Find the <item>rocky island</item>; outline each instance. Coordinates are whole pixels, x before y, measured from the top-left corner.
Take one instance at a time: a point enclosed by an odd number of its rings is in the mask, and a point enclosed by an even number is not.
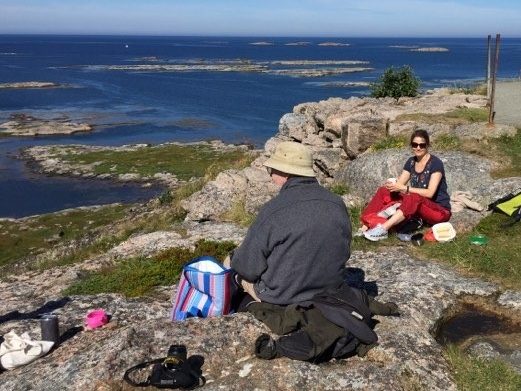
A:
[[[204,170],[207,166],[205,159],[221,162],[239,160],[250,155],[255,157],[255,151],[250,151],[250,146],[245,145],[239,146],[223,144],[220,140],[210,142],[178,143],[168,143],[156,145],[138,144],[115,147],[72,145],[37,146],[24,149],[21,154],[21,158],[27,160],[35,171],[49,175],[62,175],[87,178],[108,179],[123,182],[137,182],[148,184],[155,182],[173,188],[178,187],[182,183],[204,175]],[[189,165],[193,169],[186,169]]]
[[[321,42],[323,43],[319,43],[318,46],[340,47],[343,46],[349,46],[351,45],[347,43],[331,42]]]
[[[63,86],[57,83],[51,82],[47,82],[31,81],[29,82],[22,82],[4,83],[0,83],[0,89],[28,89],[49,88],[58,88]]]
[[[273,45],[273,42],[263,41],[256,41],[258,42],[254,42],[250,43],[250,45],[263,46],[269,46]]]
[[[411,48],[410,51],[417,52],[448,52],[449,50],[449,49],[441,47],[422,47],[418,48]]]
[[[512,266],[504,275],[494,274],[500,265],[491,266],[491,271],[476,269],[467,261],[476,253],[485,258],[507,246],[515,253],[521,251],[520,241],[510,241],[494,227],[501,221],[488,213],[468,210],[453,214],[458,234],[455,243],[435,244],[415,248],[393,240],[388,246],[371,246],[355,237],[352,256],[346,265],[345,278],[349,283],[366,289],[384,301],[394,301],[400,306],[401,317],[377,317],[379,344],[363,358],[353,357],[318,365],[282,359],[263,361],[251,354],[255,338],[270,330],[246,313],[217,318],[193,319],[173,324],[169,321],[170,299],[179,275],[165,271],[177,270],[200,250],[205,252],[238,244],[245,235],[244,216],[255,214],[277,191],[262,165],[280,141],[295,140],[313,148],[314,168],[321,183],[339,190],[354,216],[380,182],[397,173],[408,153],[405,148],[410,130],[422,126],[432,134],[434,152],[444,160],[450,190],[469,190],[482,205],[509,192],[521,191],[521,178],[516,167],[518,155],[503,154],[502,145],[518,143],[521,131],[507,125],[486,126],[486,97],[441,89],[413,98],[369,98],[331,99],[300,104],[281,118],[277,133],[265,143],[264,150],[244,166],[222,170],[197,189],[178,198],[155,200],[123,210],[108,206],[83,216],[93,223],[82,224],[73,211],[44,217],[52,224],[53,245],[46,241],[40,250],[6,246],[17,254],[0,259],[3,263],[0,296],[4,307],[0,333],[29,331],[34,338],[39,338],[37,314],[53,310],[59,317],[64,338],[59,347],[34,363],[0,375],[3,390],[46,389],[50,377],[57,389],[127,389],[121,377],[126,369],[140,362],[164,356],[171,343],[186,343],[189,354],[204,355],[205,390],[301,389],[456,390],[458,353],[445,347],[444,331],[450,321],[465,311],[491,317],[506,325],[499,334],[480,335],[469,334],[459,346],[475,356],[500,359],[520,373],[521,293],[519,270],[508,256],[500,261]],[[57,159],[57,168],[74,159],[77,171],[102,155],[81,155],[95,152],[76,145],[71,151],[32,150],[35,167],[43,167],[48,160]],[[42,216],[0,222],[0,239],[13,241],[16,235],[49,235]],[[87,310],[103,307],[112,317],[108,326],[88,332],[81,327]],[[466,247],[471,229],[486,219],[491,248]],[[453,261],[445,260],[462,246],[466,253]],[[515,376],[500,366],[502,376]],[[111,223],[97,224],[99,218],[110,219]],[[142,154],[146,146],[139,146],[135,152]],[[48,156],[40,161],[36,160],[39,154]],[[80,232],[72,239],[71,231]]]
[[[0,135],[6,135],[27,137],[38,136],[46,136],[64,134],[71,134],[79,132],[89,132],[94,128],[90,125],[85,123],[77,123],[72,121],[66,117],[62,117],[55,119],[44,119],[38,118],[22,113],[15,114],[12,114],[9,121],[0,124]]]
[[[179,63],[130,64],[124,65],[89,65],[84,67],[90,70],[104,70],[119,71],[142,72],[250,72],[281,75],[295,77],[318,77],[356,72],[364,72],[374,69],[370,67],[354,67],[351,65],[364,65],[370,63],[366,61],[356,60],[278,60],[266,62],[243,59],[219,59],[215,60],[193,59],[189,59]],[[307,68],[297,69],[293,68],[287,69],[280,69],[279,66],[286,66],[290,67],[299,66],[303,66]]]
[[[297,41],[299,42],[294,42],[286,43],[285,46],[307,46],[311,44],[311,42],[307,41]]]

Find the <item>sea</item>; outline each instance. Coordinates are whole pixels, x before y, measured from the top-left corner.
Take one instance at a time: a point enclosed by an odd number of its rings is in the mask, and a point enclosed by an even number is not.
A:
[[[107,180],[78,179],[37,174],[19,157],[20,150],[31,146],[57,144],[118,145],[140,143],[155,144],[172,141],[192,141],[218,139],[231,143],[251,143],[259,147],[277,132],[279,119],[297,104],[337,97],[365,96],[369,94],[367,84],[375,81],[387,67],[409,65],[422,81],[422,89],[466,86],[482,81],[486,75],[487,39],[411,38],[280,37],[193,37],[0,35],[0,83],[38,81],[59,83],[62,88],[42,89],[0,89],[0,124],[9,120],[11,114],[22,113],[39,118],[67,118],[94,125],[93,132],[63,136],[0,137],[0,217],[21,217],[51,212],[73,207],[118,202],[137,202],[156,196],[164,190],[158,186],[145,188],[139,184],[120,184]],[[506,38],[501,40],[498,78],[521,78],[521,39]],[[294,69],[324,69],[358,67],[371,68],[360,72],[304,77]],[[410,49],[438,46],[449,50],[441,52],[423,52]],[[168,70],[157,67],[142,69],[142,65],[172,65]],[[255,72],[233,67],[252,64]],[[225,72],[215,70],[229,65],[235,70]],[[348,61],[362,62],[347,66]]]

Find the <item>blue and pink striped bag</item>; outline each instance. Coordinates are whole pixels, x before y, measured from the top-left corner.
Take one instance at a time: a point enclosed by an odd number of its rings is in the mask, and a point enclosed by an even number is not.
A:
[[[180,321],[190,317],[209,317],[225,315],[231,312],[231,280],[233,277],[233,269],[228,269],[211,256],[202,256],[192,260],[184,266],[182,272],[173,306],[171,317],[172,321]]]

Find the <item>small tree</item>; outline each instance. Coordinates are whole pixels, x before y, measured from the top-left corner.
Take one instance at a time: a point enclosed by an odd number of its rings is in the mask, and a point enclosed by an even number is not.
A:
[[[404,96],[413,97],[418,95],[418,90],[421,83],[420,79],[415,76],[411,66],[406,66],[396,69],[392,67],[387,69],[376,83],[371,84],[370,88],[372,97],[380,98],[381,97],[392,97],[398,100],[399,98]]]

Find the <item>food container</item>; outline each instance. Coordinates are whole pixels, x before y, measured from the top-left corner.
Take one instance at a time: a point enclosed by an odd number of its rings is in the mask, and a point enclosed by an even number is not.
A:
[[[451,223],[447,222],[442,223],[436,224],[432,226],[432,231],[435,239],[439,242],[446,242],[452,240],[456,237],[456,232],[454,228]]]

